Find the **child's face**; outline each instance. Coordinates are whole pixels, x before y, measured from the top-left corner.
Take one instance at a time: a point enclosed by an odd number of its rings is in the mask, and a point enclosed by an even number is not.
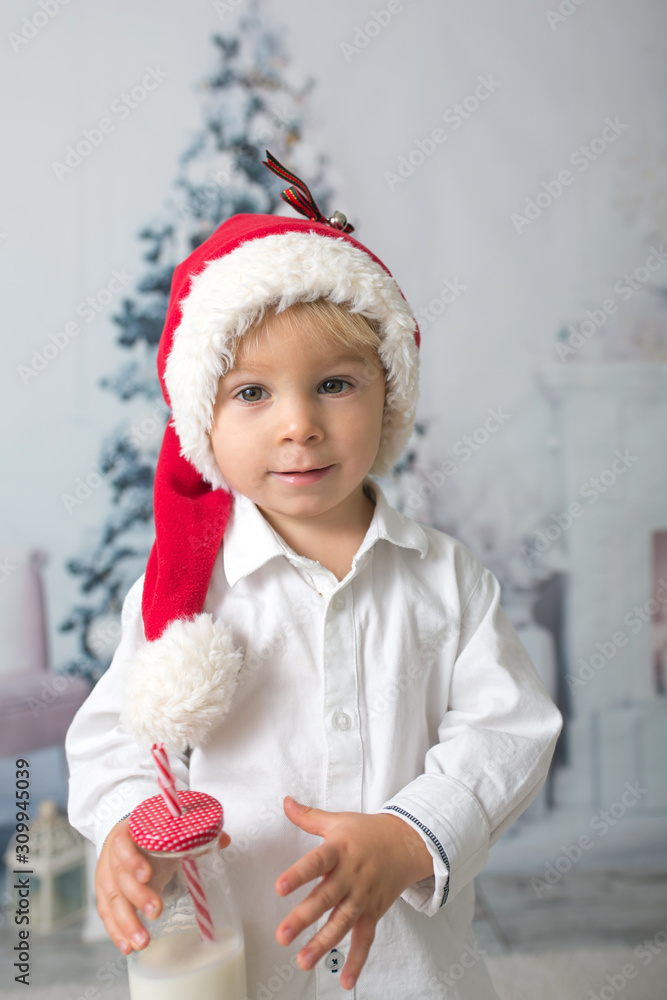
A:
[[[385,372],[373,348],[362,348],[362,357],[338,357],[351,353],[330,345],[320,347],[302,330],[293,333],[285,325],[283,314],[269,316],[257,343],[240,354],[233,369],[220,379],[210,435],[214,456],[227,482],[262,508],[290,517],[307,518],[329,511],[359,490],[376,457],[380,441],[385,397]],[[328,466],[330,470],[316,482],[286,481],[275,474]]]

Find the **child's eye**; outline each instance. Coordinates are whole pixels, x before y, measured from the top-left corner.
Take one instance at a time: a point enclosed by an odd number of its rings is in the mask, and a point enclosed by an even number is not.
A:
[[[249,386],[242,389],[236,394],[234,398],[238,398],[247,403],[255,403],[260,401],[259,397],[249,398],[244,394],[249,393],[261,393],[265,391],[259,386]],[[324,387],[340,384],[350,386],[353,384],[345,380],[338,378],[326,379],[320,386]],[[334,395],[339,394],[345,390],[340,390],[332,392],[326,392],[323,394]]]
[[[351,385],[351,383],[339,378],[331,378],[322,383],[322,386],[330,386],[331,384],[340,383],[346,385]],[[328,392],[324,394],[340,394],[338,393],[328,393]]]
[[[238,392],[234,398],[242,398],[242,401],[247,402],[256,402],[260,400],[254,399],[250,399],[246,398],[244,394],[254,392],[261,392],[265,391],[258,386],[250,386],[242,389]]]

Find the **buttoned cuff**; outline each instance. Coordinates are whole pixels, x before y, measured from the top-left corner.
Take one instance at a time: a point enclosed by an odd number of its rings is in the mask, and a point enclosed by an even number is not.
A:
[[[410,824],[419,833],[433,858],[434,875],[415,883],[404,891],[401,897],[415,909],[431,917],[482,870],[488,858],[490,829],[486,816],[479,802],[470,790],[458,780],[442,774],[423,774],[409,784],[382,806],[382,811],[397,815]]]

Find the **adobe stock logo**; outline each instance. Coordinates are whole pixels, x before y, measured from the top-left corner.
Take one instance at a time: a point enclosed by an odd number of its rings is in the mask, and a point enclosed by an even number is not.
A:
[[[72,173],[105,141],[107,135],[115,131],[117,123],[127,119],[169,75],[158,67],[145,66],[146,72],[141,81],[131,88],[130,92],[123,92],[111,103],[110,110],[117,118],[117,122],[108,117],[100,118],[96,126],[83,129],[79,140],[66,146],[63,161],[53,160],[50,166],[59,182]]]
[[[576,175],[566,168],[560,171],[556,178],[542,181],[542,189],[532,198],[525,198],[523,213],[515,212],[511,214],[510,219],[517,233],[521,234],[525,228],[530,226],[558,199],[562,196],[566,188],[574,183]],[[569,162],[578,169],[579,173],[583,173],[598,159],[629,125],[622,122],[617,115],[614,119],[606,118],[600,135],[596,136],[586,145],[582,144],[569,156]]]
[[[355,55],[359,55],[392,21],[394,16],[404,13],[404,9],[401,0],[388,0],[387,6],[378,10],[373,9],[369,13],[369,19],[363,26],[357,25],[354,32],[352,42],[341,42],[339,47],[348,65]]]
[[[542,878],[532,877],[530,883],[538,899],[539,899],[561,880],[562,876],[570,871],[582,858],[585,852],[595,847],[596,841],[587,833],[582,833],[573,844],[561,845],[562,853],[552,862],[545,864]],[[623,790],[618,799],[607,808],[601,810],[590,819],[589,828],[599,838],[606,836],[610,829],[616,826],[649,790],[641,785],[636,779],[633,784],[625,782]]]
[[[71,0],[40,0],[38,9],[30,16],[24,16],[22,19],[20,33],[9,32],[7,36],[10,45],[16,54],[35,37],[60,12],[61,7],[67,5]]]
[[[584,686],[597,675],[616,655],[619,649],[627,646],[630,637],[623,629],[619,629],[606,639],[595,642],[595,650],[587,660],[582,657],[578,658],[578,673],[566,673],[565,678],[571,692]],[[651,623],[658,612],[667,605],[667,582],[661,577],[658,581],[659,585],[654,597],[649,598],[643,605],[636,605],[626,613],[623,622],[635,634],[642,630],[646,624]]]
[[[546,19],[552,31],[556,30],[559,24],[563,23],[576,12],[576,10],[586,2],[586,0],[561,0],[557,10],[548,9],[545,13]]]
[[[384,178],[390,190],[394,191],[398,184],[402,184],[430,157],[435,153],[437,147],[448,140],[448,133],[442,127],[437,127],[425,138],[414,140],[414,148],[406,155],[399,156],[396,171],[384,171]],[[473,92],[468,94],[463,100],[446,109],[442,116],[443,121],[449,125],[451,133],[457,131],[501,86],[501,82],[494,79],[493,74],[489,74],[485,77],[479,74],[477,84]]]
[[[569,325],[570,336],[565,338],[566,331],[561,331],[555,348],[562,362],[565,362],[605,325],[609,316],[618,312],[618,304],[613,296],[599,304],[599,308],[587,309],[585,316],[578,329],[573,325]],[[624,302],[629,300],[642,286],[651,280],[652,274],[667,264],[667,254],[662,243],[659,250],[651,245],[650,251],[643,264],[639,266],[631,273],[626,273],[614,283],[613,289]]]
[[[48,335],[49,341],[42,344],[40,348],[32,347],[30,363],[17,365],[17,371],[24,385],[28,384],[70,345],[73,339],[79,336],[82,331],[82,325],[75,320],[70,320],[60,329]],[[88,324],[109,307],[134,279],[123,267],[120,271],[113,269],[105,285],[94,293],[81,300],[75,307],[75,314]]]
[[[415,313],[422,333],[431,324],[441,315],[445,312],[447,306],[455,302],[462,293],[467,290],[469,286],[461,282],[459,278],[446,280],[438,296],[430,300],[427,306],[420,307]]]
[[[633,963],[626,963],[620,970],[613,975],[605,974],[607,984],[600,989],[599,994],[590,989],[587,1000],[611,1000],[625,989],[630,979],[635,979],[641,970]],[[645,938],[643,942],[634,949],[633,955],[645,966],[651,963],[655,955],[659,955],[667,946],[667,924],[664,929],[660,929],[652,938]]]
[[[571,528],[572,524],[586,513],[586,508],[576,501],[572,501],[565,511],[558,513],[551,513],[551,518],[554,523],[546,525],[544,530],[534,529],[535,539],[532,546],[525,544],[521,546],[520,552],[527,566],[533,566],[536,559],[549,550],[554,543],[567,531]],[[605,469],[582,484],[579,490],[580,495],[587,498],[589,505],[594,505],[602,495],[606,494],[639,458],[627,449],[623,452],[617,449],[609,467]]]
[[[464,436],[455,443],[452,450],[461,460],[462,465],[470,461],[510,419],[511,415],[505,412],[501,405],[496,409],[489,407],[487,411],[488,415],[482,424],[474,429],[472,433]],[[445,482],[446,477],[456,475],[460,467],[450,459],[444,459],[440,466],[425,473],[426,482],[422,482],[417,490],[410,488],[404,501],[407,511],[413,513],[422,508],[425,504]]]

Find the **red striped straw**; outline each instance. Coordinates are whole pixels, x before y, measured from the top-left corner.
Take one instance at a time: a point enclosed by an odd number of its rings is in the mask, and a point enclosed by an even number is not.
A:
[[[189,891],[193,901],[195,914],[201,937],[203,941],[214,941],[215,939],[211,917],[205,894],[196,863],[195,859],[182,859],[182,865]],[[172,816],[177,817],[183,814],[175,787],[175,780],[169,765],[168,757],[163,744],[153,744],[152,753],[158,776],[157,780],[166,804]]]

